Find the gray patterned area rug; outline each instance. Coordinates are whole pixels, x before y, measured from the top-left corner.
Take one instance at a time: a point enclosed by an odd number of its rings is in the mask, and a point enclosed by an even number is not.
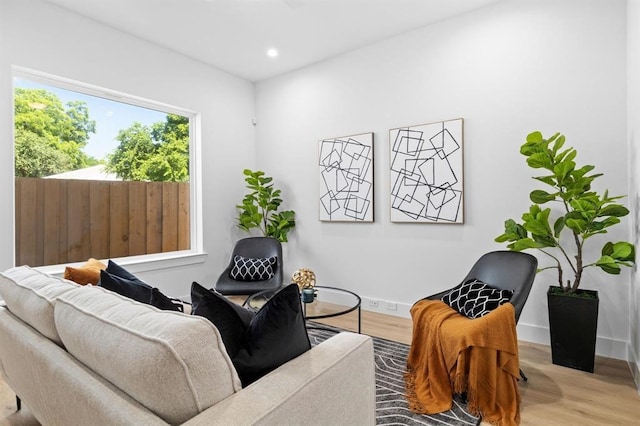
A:
[[[404,392],[404,375],[409,347],[408,345],[379,338],[373,336],[375,362],[376,398],[376,425],[427,425],[476,426],[480,424],[480,419],[472,415],[465,410],[466,404],[459,399],[454,399],[452,409],[442,413],[431,415],[416,414],[410,411]],[[316,324],[310,324],[308,332],[312,347],[332,336],[341,330],[328,327],[316,328]]]

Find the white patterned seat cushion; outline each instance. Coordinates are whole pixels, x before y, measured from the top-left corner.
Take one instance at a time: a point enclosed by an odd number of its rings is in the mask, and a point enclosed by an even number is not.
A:
[[[264,281],[274,277],[274,267],[278,261],[276,256],[265,258],[252,258],[235,255],[233,260],[234,264],[230,274],[231,278],[240,281]]]
[[[503,290],[492,287],[476,279],[470,279],[457,286],[442,297],[442,301],[460,313],[470,318],[478,318],[483,316],[490,312],[494,309],[510,300],[513,294],[513,290]]]

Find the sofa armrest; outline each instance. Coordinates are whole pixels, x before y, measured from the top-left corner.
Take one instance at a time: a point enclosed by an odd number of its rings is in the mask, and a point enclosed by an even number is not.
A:
[[[375,425],[375,368],[372,339],[368,336],[348,332],[344,332],[330,338],[298,357],[292,360],[245,388],[194,417],[184,424],[189,426],[206,425],[262,425],[344,424]]]

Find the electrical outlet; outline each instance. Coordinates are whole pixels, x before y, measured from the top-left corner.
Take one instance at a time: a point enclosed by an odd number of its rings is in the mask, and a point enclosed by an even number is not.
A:
[[[379,306],[379,302],[378,300],[370,299],[369,302],[369,306],[372,307],[377,307]]]
[[[386,302],[386,309],[389,310],[393,311],[397,311],[397,303],[391,302]]]

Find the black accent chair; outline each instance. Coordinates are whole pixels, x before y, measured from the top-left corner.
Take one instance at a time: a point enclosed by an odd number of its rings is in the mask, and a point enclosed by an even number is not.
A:
[[[537,270],[537,258],[527,253],[511,251],[494,251],[482,255],[473,266],[462,282],[472,279],[477,279],[495,288],[514,291],[510,301],[514,305],[516,323],[517,323],[530,292]],[[450,289],[424,298],[434,300],[441,299]],[[528,380],[521,369],[520,374],[524,381]]]
[[[229,264],[220,275],[215,285],[215,290],[224,295],[250,295],[265,290],[277,290],[282,286],[283,278],[283,267],[282,246],[279,240],[271,237],[249,237],[237,241],[233,250]],[[234,265],[234,256],[237,255],[250,258],[265,258],[276,256],[277,260],[274,269],[274,275],[271,279],[260,281],[239,281],[231,278],[230,273]]]

